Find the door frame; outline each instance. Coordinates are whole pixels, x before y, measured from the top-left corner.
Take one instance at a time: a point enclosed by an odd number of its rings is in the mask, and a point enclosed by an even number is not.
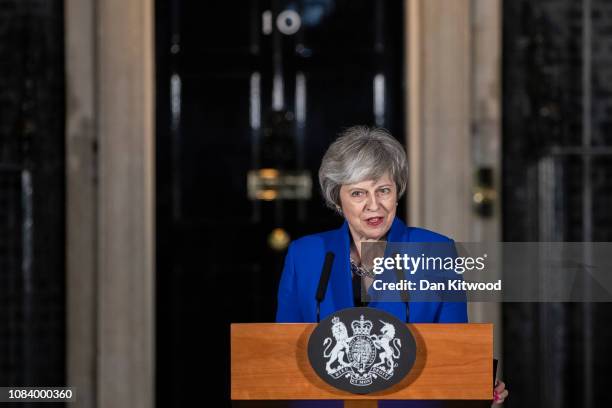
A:
[[[501,98],[502,0],[405,0],[407,89],[406,96],[406,116],[408,120],[406,139],[410,170],[407,207],[408,223],[437,231],[459,242],[497,242],[501,240],[501,198],[497,192],[501,191]],[[468,311],[470,322],[494,322],[494,355],[502,357],[502,336],[501,303],[468,303]],[[474,212],[475,172],[483,166],[493,170],[493,214],[489,217],[481,217]]]
[[[65,0],[66,116],[66,194],[67,334],[67,383],[78,390],[77,407],[124,407],[153,408],[155,392],[154,329],[155,252],[154,127],[155,98],[154,67],[154,0]]]

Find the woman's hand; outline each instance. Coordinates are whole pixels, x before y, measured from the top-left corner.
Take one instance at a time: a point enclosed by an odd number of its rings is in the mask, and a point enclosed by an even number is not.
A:
[[[507,397],[509,393],[505,388],[505,383],[499,380],[496,380],[494,391],[494,396],[493,403],[494,405],[501,404],[502,404]]]

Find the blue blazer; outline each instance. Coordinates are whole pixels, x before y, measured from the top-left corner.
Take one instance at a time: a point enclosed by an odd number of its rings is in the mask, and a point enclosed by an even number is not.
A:
[[[316,301],[315,296],[326,252],[332,251],[335,255],[330,278],[325,297],[320,306],[320,316],[321,320],[338,310],[354,306],[350,262],[350,242],[348,225],[346,220],[339,229],[306,236],[291,243],[288,249],[278,291],[278,304],[276,322],[316,322]],[[410,302],[410,323],[467,323],[467,308],[465,302]],[[425,229],[409,227],[395,217],[387,238],[388,242],[453,242],[449,238]],[[406,321],[406,308],[403,302],[371,302],[368,306],[384,310],[394,315],[402,321]]]

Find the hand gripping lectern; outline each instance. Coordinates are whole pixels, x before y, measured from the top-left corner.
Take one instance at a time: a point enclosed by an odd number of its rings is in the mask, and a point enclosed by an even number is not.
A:
[[[408,324],[409,328],[416,340],[416,360],[410,372],[401,382],[383,391],[362,395],[354,394],[336,389],[319,378],[310,365],[307,354],[308,339],[317,324],[287,323],[282,324],[254,323],[252,324],[231,324],[231,400],[345,400],[344,407],[377,407],[377,400],[491,400],[493,388],[492,366],[493,358],[493,324]]]

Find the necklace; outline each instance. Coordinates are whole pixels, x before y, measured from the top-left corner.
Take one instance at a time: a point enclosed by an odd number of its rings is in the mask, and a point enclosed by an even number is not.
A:
[[[351,254],[350,259],[351,272],[355,275],[361,277],[368,277],[374,279],[375,275],[373,271],[369,270],[362,265],[357,265],[353,258]],[[378,241],[382,241],[386,243],[387,238],[386,234]],[[352,251],[355,245],[353,241],[352,245],[351,250]]]
[[[357,265],[351,256],[350,260],[351,270],[351,272],[354,274],[361,277],[367,277],[374,278],[375,276],[373,272],[367,269],[361,265]]]

